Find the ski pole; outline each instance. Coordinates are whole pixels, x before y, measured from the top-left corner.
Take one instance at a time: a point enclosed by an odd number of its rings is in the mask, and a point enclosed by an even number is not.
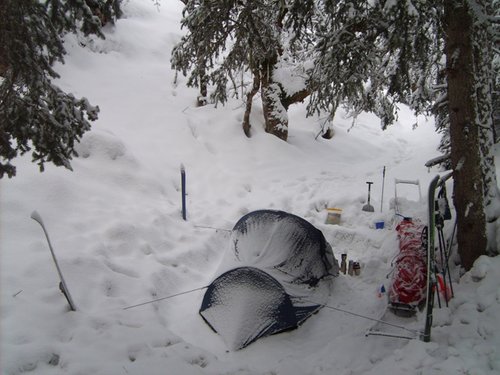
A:
[[[446,247],[443,230],[441,227],[439,230],[438,228],[439,245],[440,255],[442,267],[442,272],[444,291],[444,296],[446,304],[446,307],[448,307],[448,301],[450,296],[448,296],[448,288],[446,276],[448,266],[446,257],[445,248]]]
[[[383,205],[384,188],[385,182],[385,178],[386,168],[384,165],[383,170],[383,176],[382,187],[381,204],[380,210],[382,213]]]
[[[449,277],[451,295],[452,299],[454,297],[454,293],[449,264],[449,257],[451,253],[452,243],[453,245],[453,240],[457,226],[457,222],[455,219],[455,223],[454,225],[452,234],[448,244],[448,248],[445,253],[446,261],[446,266],[448,274],[448,279]]]

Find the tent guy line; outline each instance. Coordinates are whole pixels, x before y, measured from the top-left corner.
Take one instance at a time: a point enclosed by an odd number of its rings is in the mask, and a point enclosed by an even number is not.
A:
[[[350,315],[369,320],[373,321],[400,329],[410,332],[414,334],[420,334],[420,331],[412,329],[407,328],[403,326],[375,318],[360,314],[354,312],[339,308],[328,305],[323,305],[324,308],[330,309],[336,311],[342,312]]]
[[[220,231],[231,232],[232,230],[233,229],[229,229],[214,227],[210,226],[198,225],[194,225],[195,228],[208,229],[217,230],[215,231]]]
[[[167,296],[149,301],[129,306],[122,308],[122,310],[126,310],[142,306],[156,302],[169,299],[175,297],[187,294],[208,288],[208,285],[185,291],[181,292]]]
[[[325,304],[322,304],[322,306],[328,309],[345,313],[354,316],[368,320],[373,321],[390,326],[404,330],[415,334],[421,333],[417,330],[409,329],[403,326],[392,323],[375,318],[364,315],[347,310]],[[179,296],[188,294],[193,292],[202,290],[208,288],[209,285],[204,286],[181,292],[156,299],[129,306],[122,308],[122,310],[127,310],[153,303],[173,298]],[[309,302],[315,303],[313,300]]]

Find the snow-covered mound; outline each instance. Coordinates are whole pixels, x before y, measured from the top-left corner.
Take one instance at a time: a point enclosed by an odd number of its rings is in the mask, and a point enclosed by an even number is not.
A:
[[[77,148],[80,156],[72,161],[73,172],[48,165],[41,175],[28,155],[15,161],[18,175],[12,180],[0,180],[0,373],[10,375],[26,373],[118,375],[131,374],[406,374],[498,374],[500,370],[500,291],[500,258],[482,258],[454,287],[455,297],[448,308],[436,310],[431,343],[364,336],[374,322],[359,315],[378,319],[386,308],[386,300],[376,295],[398,250],[393,211],[389,207],[395,178],[418,179],[424,188],[438,170],[424,168],[424,162],[436,156],[439,139],[431,119],[416,118],[402,106],[399,121],[383,133],[375,116],[361,113],[352,128],[352,120],[339,113],[334,123],[335,135],[332,140],[315,139],[324,119],[305,116],[305,104],[290,108],[289,142],[284,142],[262,131],[262,114],[256,98],[252,120],[253,137],[247,139],[240,128],[244,109],[241,101],[233,100],[224,107],[196,107],[197,90],[185,88],[186,80],[169,69],[170,50],[184,32],[178,28],[183,2],[164,1],[158,9],[151,0],[130,0],[124,3],[125,17],[106,31],[107,39],[81,42],[74,36],[66,37],[67,63],[55,67],[62,77],[56,84],[79,97],[84,96],[101,109],[99,119]],[[269,336],[238,352],[228,352],[221,338],[208,327],[198,313],[204,291],[221,263],[231,225],[248,212],[263,208],[287,211],[305,219],[322,231],[338,260],[343,253],[361,264],[360,276],[339,275],[327,305],[297,330]],[[78,311],[69,313],[43,232],[29,214],[36,209],[43,218]],[[187,168],[187,221],[181,220],[180,164]],[[327,206],[342,209],[340,225],[326,225]],[[366,181],[373,181],[371,201],[376,213],[362,212],[367,196]],[[385,229],[375,229],[375,221],[385,220]],[[382,192],[382,169],[386,165],[385,191]],[[157,299],[161,300],[131,308],[124,308]]]

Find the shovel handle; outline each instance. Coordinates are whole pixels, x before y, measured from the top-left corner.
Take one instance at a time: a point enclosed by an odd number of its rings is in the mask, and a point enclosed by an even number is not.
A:
[[[370,204],[370,199],[371,185],[374,183],[370,181],[365,182],[368,184],[368,204]]]

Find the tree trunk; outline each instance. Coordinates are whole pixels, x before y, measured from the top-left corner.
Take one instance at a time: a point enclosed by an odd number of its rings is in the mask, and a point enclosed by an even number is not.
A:
[[[287,111],[284,107],[281,101],[281,88],[272,78],[272,74],[275,64],[267,63],[261,71],[261,91],[263,110],[265,121],[265,131],[276,136],[282,140],[287,141],[288,133],[288,120]]]
[[[498,193],[497,180],[494,156],[494,143],[495,137],[493,115],[493,90],[495,77],[492,64],[493,58],[493,43],[490,29],[490,24],[483,18],[475,18],[473,25],[473,42],[476,88],[478,106],[477,107],[477,117],[476,121],[479,128],[479,139],[482,163],[481,164],[483,178],[485,215],[486,215],[487,250],[488,255],[496,255],[500,252],[497,247],[496,228],[496,221],[500,213],[497,207]],[[479,3],[478,6],[482,6],[482,14],[488,14],[493,18],[493,12],[488,5]]]
[[[261,78],[258,69],[253,70],[253,82],[252,89],[247,93],[246,98],[246,106],[242,124],[243,130],[246,136],[249,137],[251,136],[250,132],[251,126],[250,121],[250,117],[252,106],[253,99],[255,95],[258,91],[260,87],[260,82]]]
[[[206,70],[204,68],[200,68],[199,86],[200,92],[198,97],[197,98],[197,106],[199,107],[204,106],[207,104],[208,100],[207,101],[208,93],[208,78],[206,74]],[[199,59],[199,66],[201,67],[203,63],[202,64],[201,59]]]
[[[282,98],[282,103],[285,109],[288,110],[290,106],[291,105],[299,102],[303,102],[310,94],[311,93],[309,89],[304,89],[297,92],[296,92],[290,96],[285,96],[287,97]]]
[[[450,126],[451,158],[454,181],[454,203],[457,214],[457,233],[458,249],[462,265],[466,270],[470,269],[477,258],[486,253],[487,240],[486,235],[486,224],[483,200],[483,182],[481,170],[481,163],[478,126],[476,122],[477,98],[475,91],[474,65],[472,42],[472,18],[466,0],[445,0],[445,45],[448,91]]]

